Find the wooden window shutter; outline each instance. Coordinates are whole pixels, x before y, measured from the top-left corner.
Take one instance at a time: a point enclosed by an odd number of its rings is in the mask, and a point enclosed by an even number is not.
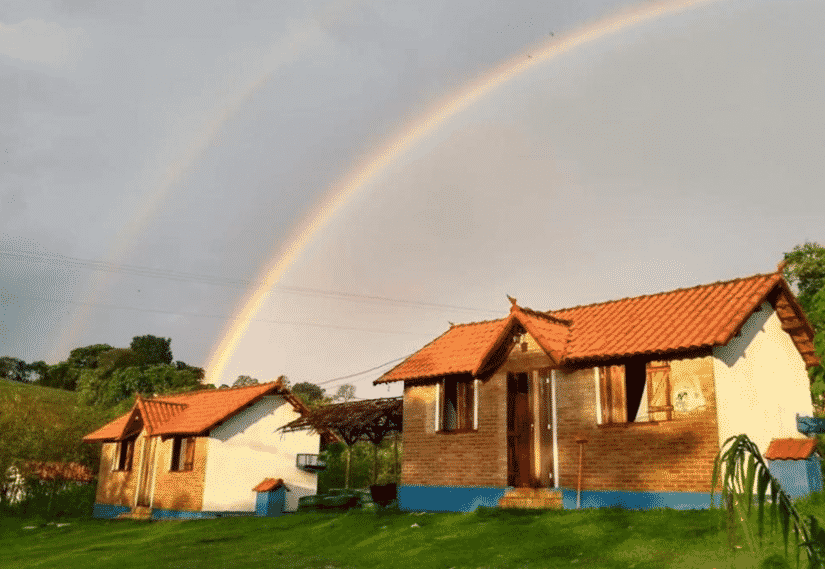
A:
[[[195,439],[194,437],[190,437],[184,440],[185,446],[185,451],[184,449],[185,457],[183,463],[183,470],[192,470],[194,465]]]
[[[627,422],[627,415],[625,391],[625,375],[623,366],[611,366],[600,368],[600,387],[601,391],[600,395],[602,416],[602,423],[622,423]]]
[[[664,365],[650,365],[647,370],[648,404],[648,412],[651,421],[671,420],[673,408],[671,400],[670,371],[669,364],[665,363]]]

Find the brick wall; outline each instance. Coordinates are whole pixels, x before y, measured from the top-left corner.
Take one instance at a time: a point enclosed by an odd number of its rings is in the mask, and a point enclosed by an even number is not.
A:
[[[671,361],[671,384],[693,383],[701,389],[704,405],[689,412],[675,413],[672,421],[596,426],[594,371],[589,369],[557,373],[557,391],[560,482],[563,487],[575,488],[577,484],[579,448],[574,438],[581,433],[588,441],[584,447],[582,488],[586,490],[669,491],[710,492],[713,462],[718,449],[718,432],[711,357]]]
[[[406,385],[404,391],[404,414],[403,439],[404,457],[402,471],[402,483],[408,485],[455,486],[506,486],[506,389],[500,375],[495,375],[479,384],[479,401],[478,430],[474,432],[452,433],[436,433],[434,423],[436,384]]]
[[[142,450],[143,438],[139,437],[136,443],[133,458],[133,466],[131,471],[112,471],[112,465],[116,455],[117,443],[103,442],[98,482],[95,499],[96,503],[119,505],[132,507],[134,503],[138,469],[137,458]]]
[[[155,491],[152,504],[153,508],[173,510],[200,511],[202,507],[207,455],[207,437],[196,437],[193,470],[181,472],[170,472],[173,438],[162,442],[157,440],[156,455]]]

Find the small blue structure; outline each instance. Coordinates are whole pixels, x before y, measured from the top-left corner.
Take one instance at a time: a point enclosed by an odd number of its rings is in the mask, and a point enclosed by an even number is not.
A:
[[[807,436],[825,433],[825,418],[806,416],[801,416],[797,413],[796,418],[798,431]]]
[[[285,492],[288,491],[282,479],[267,478],[255,487],[253,491],[257,492],[255,514],[258,516],[275,517],[284,514],[285,498]]]
[[[770,473],[780,482],[784,490],[793,498],[799,498],[814,492],[821,492],[823,487],[822,473],[820,463],[821,459],[816,450],[816,439],[773,439],[764,457],[768,460]]]

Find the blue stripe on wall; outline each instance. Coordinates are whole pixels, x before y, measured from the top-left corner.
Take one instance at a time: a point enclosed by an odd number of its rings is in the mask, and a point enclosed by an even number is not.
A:
[[[127,506],[98,503],[94,503],[92,514],[94,518],[109,519],[113,519],[124,513],[130,512],[131,508]]]
[[[208,519],[222,517],[239,517],[256,516],[255,512],[231,511],[184,511],[160,509],[152,509],[152,519]]]
[[[486,487],[430,486],[399,486],[398,491],[398,500],[400,508],[406,510],[441,512],[470,512],[480,506],[496,507],[507,488]]]
[[[620,507],[626,509],[641,510],[663,508],[678,510],[705,509],[710,508],[710,494],[697,492],[645,492],[623,491],[581,491],[581,508]],[[563,505],[565,509],[576,509],[577,493],[575,489],[562,489],[563,497]]]
[[[398,491],[399,506],[405,510],[440,512],[470,512],[481,506],[496,507],[508,488],[486,487],[420,486],[399,486]],[[710,508],[710,494],[697,492],[642,492],[620,491],[582,491],[581,504],[582,508],[620,507],[627,509],[643,509],[666,508],[680,510]],[[564,509],[576,509],[576,490],[561,489]]]

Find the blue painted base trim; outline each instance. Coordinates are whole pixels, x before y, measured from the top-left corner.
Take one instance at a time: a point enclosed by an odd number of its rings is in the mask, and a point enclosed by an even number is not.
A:
[[[397,495],[399,507],[404,510],[440,512],[471,512],[480,506],[496,507],[507,488],[487,487],[433,486],[399,486]]]
[[[422,486],[399,486],[398,491],[399,507],[404,510],[442,512],[471,512],[480,506],[496,507],[508,488],[490,487]],[[666,508],[678,510],[705,509],[710,508],[710,494],[698,492],[644,492],[622,491],[582,491],[581,508],[621,507],[627,509],[645,509]],[[564,509],[576,509],[576,490],[561,488]]]
[[[710,494],[698,492],[651,492],[629,491],[581,491],[581,508],[590,508],[619,507],[626,509],[641,510],[664,508],[679,510],[706,509],[710,508]],[[577,493],[575,489],[566,489],[562,488],[564,509],[575,509]]]
[[[231,511],[185,511],[161,509],[152,509],[152,519],[162,520],[165,519],[210,519],[224,517],[243,517],[256,516],[255,512]]]
[[[99,503],[94,503],[92,514],[94,518],[107,519],[113,519],[124,513],[129,513],[132,509],[127,506]]]

